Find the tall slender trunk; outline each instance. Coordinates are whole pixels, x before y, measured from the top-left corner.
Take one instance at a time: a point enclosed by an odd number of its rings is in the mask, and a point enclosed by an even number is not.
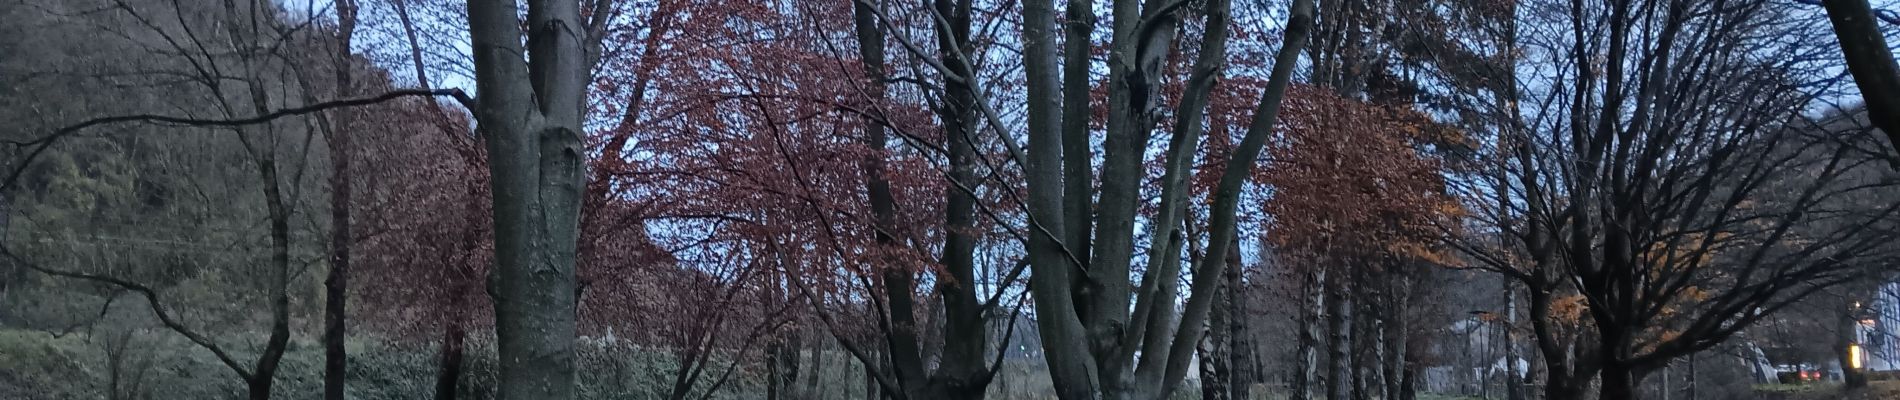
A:
[[[1240,263],[1238,251],[1240,245],[1234,244],[1229,264],[1234,266],[1226,273],[1228,292],[1226,301],[1228,328],[1227,332],[1228,350],[1229,384],[1231,388],[1231,398],[1238,400],[1251,400],[1252,386],[1257,380],[1256,358],[1247,328],[1251,318],[1246,308],[1249,291],[1245,282],[1245,271],[1239,267]]]
[[[824,372],[825,362],[823,350],[825,334],[815,329],[808,329],[808,348],[810,364],[804,369],[809,371],[806,375],[805,387],[797,392],[796,399],[805,400],[816,400],[825,398],[821,392],[820,379]]]
[[[1698,360],[1697,353],[1691,353],[1688,357],[1687,389],[1687,400],[1699,400]]]
[[[1353,301],[1353,319],[1348,323],[1352,334],[1348,340],[1351,380],[1348,398],[1354,400],[1368,400],[1367,387],[1373,377],[1372,373],[1377,370],[1375,362],[1368,362],[1371,348],[1367,343],[1375,341],[1378,336],[1373,328],[1378,316],[1375,302]],[[1352,279],[1352,285],[1348,292],[1353,297],[1363,296],[1376,300],[1378,296],[1376,292],[1369,292],[1366,283],[1368,274],[1360,274]]]
[[[260,144],[253,142],[248,132],[242,132],[238,135],[256,164],[269,218],[271,262],[269,266],[271,328],[265,347],[261,352],[247,383],[249,399],[254,400],[268,400],[271,394],[275,373],[286,350],[290,334],[289,324],[290,314],[289,286],[291,277],[290,242],[290,228],[291,210],[282,190],[283,183],[278,168],[274,141]],[[261,115],[269,113],[268,95],[263,87],[253,83],[249,86],[254,113]]]
[[[1231,268],[1223,273],[1223,280],[1216,296],[1216,303],[1209,317],[1203,342],[1197,349],[1200,366],[1202,400],[1231,399],[1245,399],[1237,396],[1235,388],[1237,375],[1233,373],[1236,349],[1232,346],[1234,337],[1232,324],[1239,316],[1235,314],[1235,293],[1239,291],[1239,268]],[[1239,264],[1238,246],[1233,246],[1227,255],[1230,263]]]
[[[286,349],[289,337],[289,289],[290,271],[289,247],[290,233],[289,222],[290,216],[281,191],[275,163],[270,154],[258,158],[259,170],[264,182],[264,189],[270,215],[271,257],[271,298],[270,302],[271,324],[270,333],[250,380],[247,384],[250,400],[268,400],[271,394],[275,373]],[[271,152],[276,150],[267,148],[260,151]]]
[[[1523,400],[1525,395],[1522,385],[1523,376],[1517,368],[1520,360],[1514,327],[1517,319],[1517,306],[1516,293],[1509,280],[1501,280],[1504,298],[1503,340],[1506,365],[1505,382],[1506,396],[1507,400]]]
[[[1407,367],[1406,363],[1408,348],[1407,344],[1409,324],[1407,313],[1410,286],[1408,277],[1401,274],[1392,278],[1390,283],[1392,287],[1388,290],[1385,308],[1388,320],[1382,333],[1386,344],[1385,359],[1381,362],[1385,378],[1385,399],[1395,399],[1402,393]]]
[[[329,275],[325,281],[325,324],[323,338],[325,350],[324,400],[344,400],[347,369],[346,334],[346,307],[350,266],[350,248],[352,243],[350,210],[351,206],[350,155],[352,149],[351,134],[353,129],[349,110],[340,110],[330,114],[332,119],[328,150],[332,171],[329,181],[331,193],[331,211],[330,266]],[[351,43],[356,24],[357,6],[355,0],[336,0],[335,5],[338,21],[338,41],[333,66],[339,99],[353,97],[353,80]]]

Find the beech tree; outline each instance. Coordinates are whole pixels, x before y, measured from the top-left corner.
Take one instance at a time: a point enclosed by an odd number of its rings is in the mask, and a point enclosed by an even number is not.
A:
[[[585,184],[582,126],[592,63],[600,52],[599,35],[611,14],[596,1],[591,18],[583,20],[578,1],[529,0],[525,24],[518,17],[518,3],[512,0],[471,1],[468,11],[477,93],[474,109],[477,128],[486,143],[495,226],[495,267],[490,270],[489,286],[495,308],[500,399],[572,399],[575,394],[574,342],[576,335],[577,290],[575,270],[582,196]]]
[[[1182,230],[1188,168],[1194,165],[1208,94],[1223,66],[1231,6],[1222,0],[1206,3],[1204,31],[1191,77],[1174,114],[1176,120],[1164,161],[1159,215],[1150,221],[1149,268],[1138,287],[1131,284],[1136,206],[1143,177],[1139,170],[1149,136],[1159,119],[1158,83],[1186,2],[1112,2],[1107,114],[1099,204],[1082,183],[1095,181],[1090,168],[1067,166],[1092,163],[1085,125],[1074,119],[1090,106],[1087,52],[1075,48],[1086,41],[1093,26],[1089,1],[1069,2],[1069,51],[1064,58],[1071,73],[1057,74],[1055,13],[1051,0],[1031,0],[1023,3],[1023,47],[1028,115],[1027,140],[1021,160],[1026,172],[1030,235],[1026,246],[1034,276],[1030,284],[1051,378],[1061,399],[1152,399],[1167,396],[1181,383],[1213,302],[1234,236],[1240,192],[1277,120],[1280,103],[1314,16],[1311,1],[1294,1],[1284,39],[1268,81],[1242,139],[1225,159],[1207,161],[1225,165],[1225,172],[1213,190],[1203,254],[1194,267],[1190,294],[1179,318],[1174,315],[1181,250],[1189,239]],[[1087,210],[1097,209],[1093,232]]]

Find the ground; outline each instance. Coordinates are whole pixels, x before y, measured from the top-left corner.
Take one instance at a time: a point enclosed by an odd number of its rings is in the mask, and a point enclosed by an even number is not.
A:
[[[1841,387],[1837,384],[1828,383],[1808,385],[1757,385],[1758,400],[1900,400],[1900,381],[1871,381],[1869,387],[1843,394]]]

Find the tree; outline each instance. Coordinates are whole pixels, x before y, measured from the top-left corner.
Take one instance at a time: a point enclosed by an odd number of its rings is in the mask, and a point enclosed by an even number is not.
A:
[[[1186,200],[1184,183],[1199,137],[1207,99],[1224,59],[1230,5],[1221,1],[1208,3],[1201,47],[1180,105],[1162,176],[1160,215],[1148,223],[1154,229],[1148,267],[1138,291],[1130,285],[1130,263],[1133,259],[1135,210],[1142,176],[1137,169],[1146,150],[1146,140],[1157,119],[1159,70],[1168,53],[1185,2],[1143,5],[1133,0],[1114,1],[1112,39],[1110,43],[1108,117],[1097,224],[1091,240],[1082,240],[1086,225],[1070,212],[1094,203],[1093,195],[1068,191],[1065,183],[1093,181],[1084,168],[1065,167],[1065,163],[1088,163],[1090,152],[1063,130],[1065,110],[1089,109],[1086,96],[1066,94],[1090,89],[1086,74],[1069,74],[1065,83],[1056,72],[1054,10],[1050,0],[1023,2],[1023,35],[1028,108],[1027,145],[1023,154],[1031,231],[1027,247],[1034,277],[1031,282],[1039,328],[1053,382],[1061,399],[1159,398],[1173,391],[1185,375],[1187,364],[1204,331],[1198,328],[1208,314],[1228,258],[1220,256],[1202,257],[1194,267],[1192,290],[1176,328],[1173,305],[1180,252],[1187,239],[1179,229]],[[1286,36],[1245,136],[1226,159],[1213,161],[1227,166],[1213,193],[1204,254],[1225,255],[1233,240],[1240,191],[1277,119],[1281,99],[1313,19],[1312,2],[1296,1],[1292,7]],[[1072,2],[1071,11],[1089,8]]]
[[[1373,363],[1354,362],[1365,349],[1383,349],[1403,362],[1404,340],[1395,333],[1365,328],[1386,323],[1402,332],[1405,328],[1403,293],[1412,268],[1425,263],[1447,264],[1451,261],[1434,246],[1441,238],[1436,226],[1462,217],[1463,211],[1446,192],[1438,157],[1421,150],[1433,143],[1454,142],[1453,132],[1402,106],[1368,104],[1340,96],[1335,89],[1301,85],[1290,93],[1287,127],[1269,149],[1273,161],[1257,173],[1258,179],[1274,189],[1264,208],[1272,216],[1270,241],[1285,261],[1301,266],[1326,313],[1325,331],[1330,333],[1326,398],[1347,398],[1353,391],[1366,392],[1364,376],[1401,368],[1389,357],[1372,357]],[[1302,396],[1319,379],[1302,373],[1293,390]],[[1319,337],[1317,316],[1308,316],[1305,327]],[[1373,307],[1384,295],[1392,291],[1399,301]],[[1370,390],[1397,392],[1396,387],[1381,386]],[[1372,301],[1352,299],[1359,294]],[[1318,344],[1308,341],[1302,350]]]
[[[517,19],[517,3],[512,0],[483,0],[467,5],[478,96],[474,110],[478,130],[486,142],[495,227],[495,267],[490,270],[489,287],[493,295],[499,362],[499,399],[572,399],[575,394],[574,341],[578,291],[575,270],[584,179],[582,140],[586,93],[602,27],[610,17],[597,2],[590,19],[583,20],[579,3],[561,0],[529,0],[526,25]]]
[[[345,347],[347,298],[351,255],[350,250],[354,241],[351,231],[350,211],[352,207],[350,162],[351,154],[351,121],[345,112],[338,112],[328,122],[342,128],[326,130],[328,153],[332,168],[329,185],[331,193],[331,212],[330,271],[325,283],[325,320],[324,343],[325,349],[324,400],[344,400],[348,358]],[[334,7],[337,20],[337,41],[332,69],[339,98],[354,95],[352,77],[355,72],[352,64],[356,61],[351,46],[357,23],[357,5],[355,0],[337,0]]]
[[[1884,279],[1875,262],[1891,254],[1888,234],[1894,210],[1862,199],[1890,190],[1886,180],[1861,180],[1871,160],[1854,157],[1838,141],[1817,139],[1802,113],[1814,95],[1812,49],[1763,38],[1810,38],[1816,35],[1764,3],[1748,2],[1720,6],[1680,1],[1632,2],[1600,6],[1572,3],[1556,24],[1570,33],[1532,46],[1529,54],[1569,61],[1559,71],[1561,85],[1499,89],[1497,138],[1491,187],[1475,193],[1496,233],[1508,238],[1502,252],[1472,252],[1478,259],[1530,288],[1531,319],[1551,374],[1549,387],[1579,387],[1600,374],[1604,398],[1633,398],[1642,379],[1674,358],[1708,349],[1773,312],[1826,288],[1862,279]],[[1555,329],[1562,308],[1580,311],[1590,332],[1580,346],[1571,347]],[[1522,113],[1515,109],[1519,100],[1536,106]]]

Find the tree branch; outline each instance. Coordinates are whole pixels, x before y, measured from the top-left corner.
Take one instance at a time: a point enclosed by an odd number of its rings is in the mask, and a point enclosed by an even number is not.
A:
[[[129,115],[95,118],[61,128],[50,134],[26,141],[0,140],[0,144],[32,148],[8,176],[4,182],[0,182],[0,194],[13,187],[23,175],[29,165],[41,154],[59,140],[93,127],[120,123],[135,122],[158,123],[191,126],[239,126],[263,123],[286,117],[312,114],[332,109],[377,104],[398,98],[415,96],[422,97],[447,96],[453,97],[466,108],[472,110],[476,109],[476,103],[474,99],[459,89],[405,89],[391,91],[372,97],[328,101],[292,108],[283,109],[251,117],[231,119],[207,119],[147,114]]]

